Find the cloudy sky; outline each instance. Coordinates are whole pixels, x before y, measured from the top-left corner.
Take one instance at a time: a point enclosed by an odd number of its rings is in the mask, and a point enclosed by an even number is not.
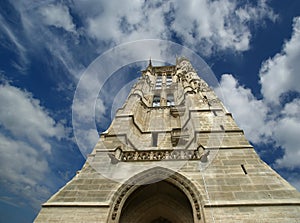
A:
[[[222,100],[255,148],[260,157],[292,184],[300,190],[300,114],[300,2],[296,0],[279,1],[255,0],[244,1],[232,0],[148,1],[129,0],[117,1],[113,0],[107,1],[94,0],[36,1],[30,0],[24,1],[2,0],[0,4],[0,164],[0,222],[31,222],[39,211],[40,205],[69,180],[83,164],[85,160],[82,153],[88,153],[96,134],[87,127],[78,132],[84,139],[78,141],[72,121],[72,111],[82,119],[89,118],[90,111],[96,112],[94,119],[98,132],[104,131],[108,126],[115,109],[121,103],[132,83],[139,75],[138,71],[148,63],[144,60],[161,50],[146,44],[135,48],[134,54],[141,57],[141,61],[129,64],[125,63],[133,59],[132,54],[118,51],[112,62],[100,56],[125,44],[147,39],[166,40],[179,44],[192,50],[204,59],[214,73],[220,85],[215,87],[217,93],[224,96]],[[102,86],[88,104],[94,106],[88,111],[85,104],[78,103],[73,107],[73,98],[82,76],[97,57],[104,64],[111,66],[115,65],[115,59],[120,66],[118,71],[109,70],[109,78],[104,76],[88,76],[85,81],[85,87],[82,94],[94,92],[95,87]],[[88,147],[82,149],[80,142]],[[176,55],[172,55],[174,62]]]

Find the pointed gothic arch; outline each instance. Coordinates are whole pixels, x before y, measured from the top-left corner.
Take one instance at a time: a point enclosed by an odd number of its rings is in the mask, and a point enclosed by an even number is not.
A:
[[[112,204],[108,222],[127,222],[123,219],[130,219],[130,222],[144,222],[149,221],[149,223],[156,222],[189,222],[193,223],[198,222],[203,222],[203,216],[201,212],[201,207],[200,203],[201,199],[199,191],[191,181],[181,174],[165,168],[159,167],[155,167],[137,174],[125,182],[115,193],[112,200]],[[153,196],[147,196],[147,194],[151,194]]]

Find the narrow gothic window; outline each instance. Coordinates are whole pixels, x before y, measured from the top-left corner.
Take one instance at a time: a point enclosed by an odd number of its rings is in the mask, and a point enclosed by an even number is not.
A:
[[[157,147],[158,137],[158,133],[152,133],[152,145],[153,147]]]
[[[166,86],[169,87],[171,86],[172,82],[172,76],[168,75],[170,76],[167,76],[166,81]]]
[[[152,106],[155,107],[159,107],[160,105],[160,96],[156,95],[153,97],[153,98]]]
[[[161,89],[162,87],[162,76],[157,76],[156,82],[155,89]]]
[[[173,106],[175,104],[174,101],[174,95],[172,94],[168,94],[167,97],[167,106]]]

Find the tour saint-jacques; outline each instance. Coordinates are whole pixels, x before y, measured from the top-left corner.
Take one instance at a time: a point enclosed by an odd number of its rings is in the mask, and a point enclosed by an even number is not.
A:
[[[100,134],[99,140],[80,171],[44,204],[35,221],[37,223],[56,222],[119,223],[169,223],[256,222],[300,222],[300,193],[264,162],[259,157],[252,146],[245,137],[243,130],[239,128],[231,115],[211,88],[197,73],[187,58],[178,57],[175,65],[165,66],[153,66],[151,61],[132,88],[123,106],[117,112],[108,129]]]

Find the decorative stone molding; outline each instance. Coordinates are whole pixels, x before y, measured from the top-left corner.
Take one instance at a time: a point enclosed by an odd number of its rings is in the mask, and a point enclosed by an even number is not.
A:
[[[179,149],[173,150],[150,150],[128,151],[122,151],[119,146],[114,152],[108,153],[109,158],[111,159],[111,163],[113,164],[117,164],[119,162],[124,162],[147,161],[164,161],[187,160],[199,160],[202,162],[207,162],[208,160],[207,156],[209,155],[209,151],[205,151],[203,147],[202,146],[198,146],[198,148],[194,150]]]
[[[135,161],[151,161],[172,160],[200,160],[203,155],[203,151],[193,150],[155,150],[151,151],[139,151],[131,152],[125,151],[122,153],[120,161],[128,162]]]

